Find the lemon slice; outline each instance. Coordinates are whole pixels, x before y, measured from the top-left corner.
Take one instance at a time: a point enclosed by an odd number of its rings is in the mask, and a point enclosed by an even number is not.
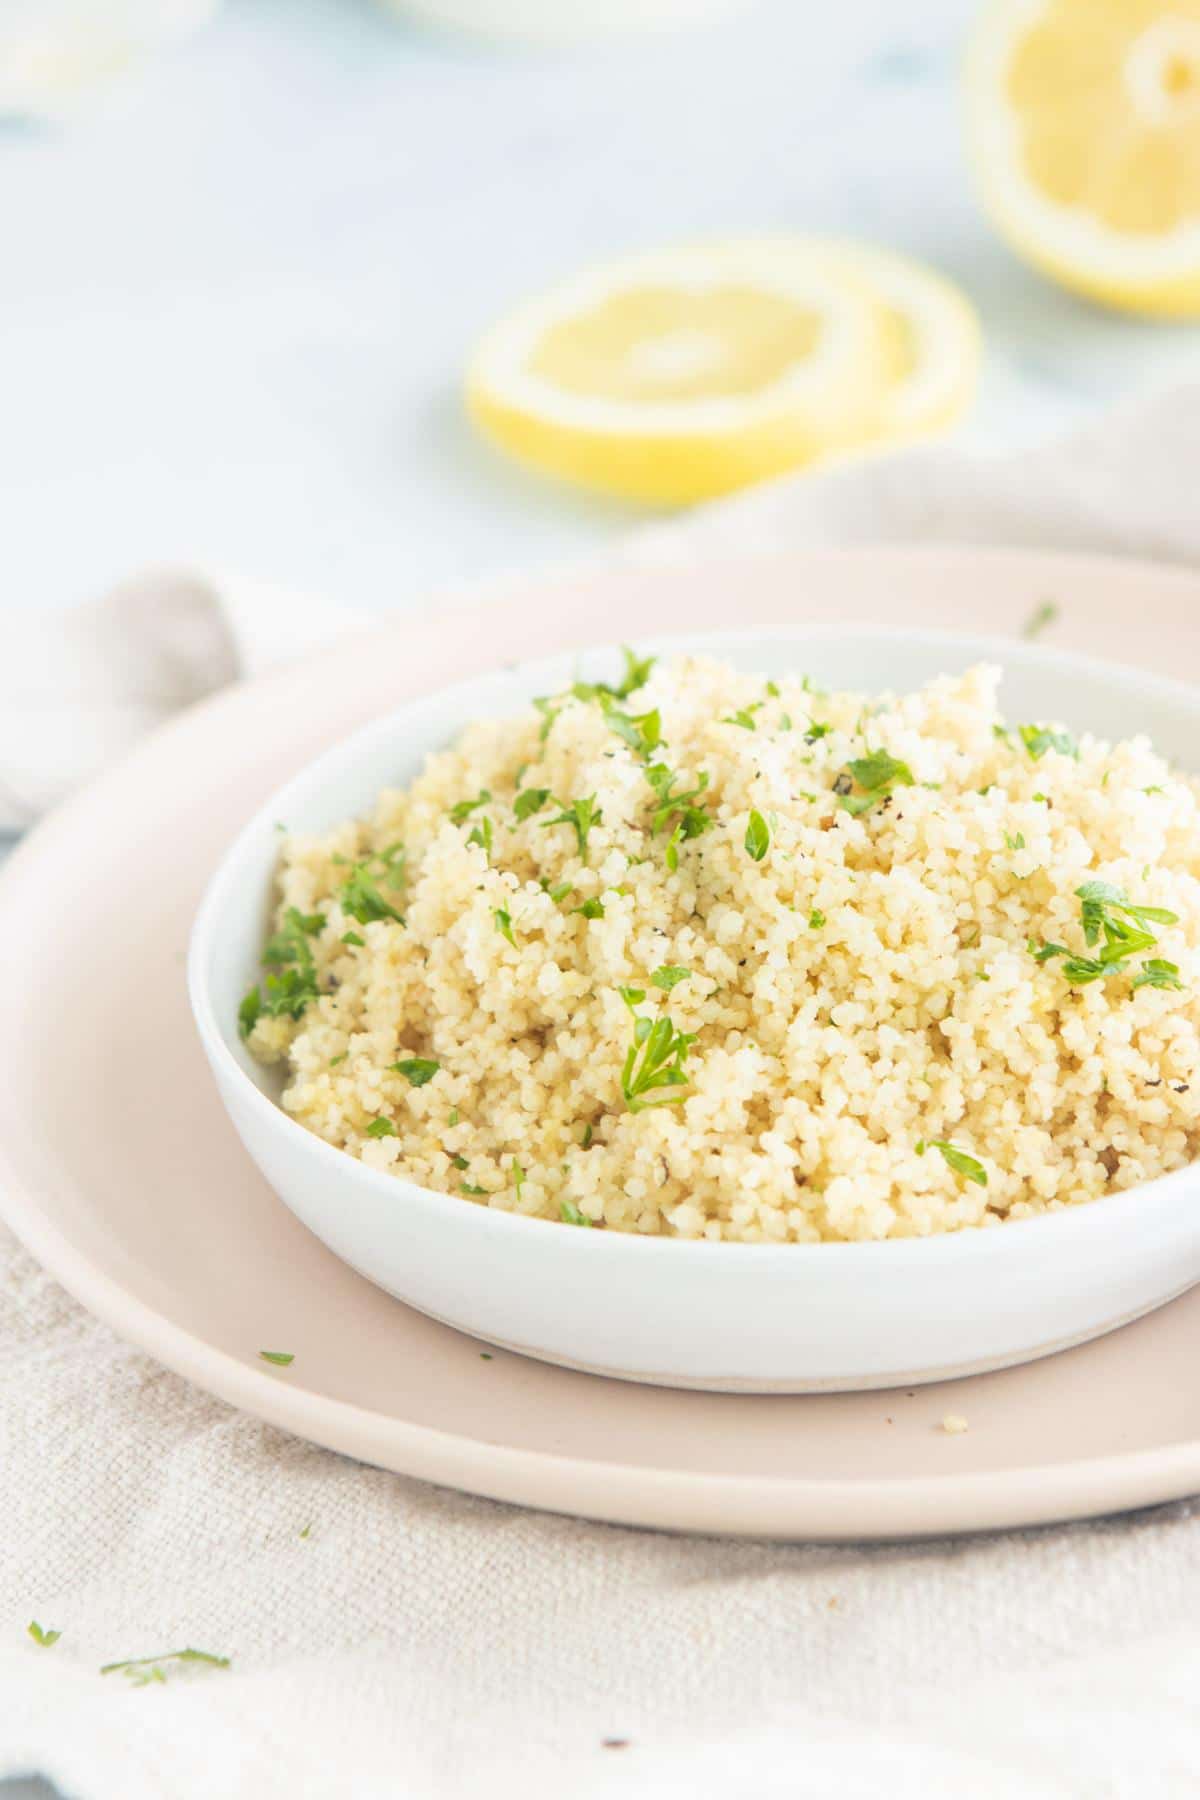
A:
[[[845,261],[799,243],[769,241],[686,248],[643,256],[582,274],[505,319],[484,338],[467,376],[467,405],[481,429],[515,457],[553,475],[619,495],[655,502],[686,502],[721,493],[862,441],[878,429],[880,393],[888,386],[888,342],[876,301]]]
[[[832,243],[824,251],[871,291],[881,314],[887,378],[877,398],[878,415],[873,436],[889,440],[911,440],[945,430],[959,419],[974,399],[979,369],[981,336],[977,313],[959,289],[925,265],[890,252],[854,244]]]
[[[1116,307],[1168,315],[1200,314],[1200,0],[993,0],[977,31],[968,63],[969,126],[972,150],[986,204],[1005,236],[1033,262],[1071,288]]]

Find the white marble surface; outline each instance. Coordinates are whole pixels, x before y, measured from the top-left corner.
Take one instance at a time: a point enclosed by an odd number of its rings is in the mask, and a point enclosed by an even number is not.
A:
[[[1140,325],[1088,310],[1026,271],[995,239],[975,207],[960,147],[956,74],[972,0],[843,0],[839,6],[756,0],[732,21],[694,35],[592,54],[522,54],[432,37],[357,0],[232,0],[216,24],[66,130],[0,123],[0,202],[5,242],[0,297],[0,608],[67,606],[147,560],[199,560],[341,595],[348,604],[400,608],[440,584],[582,552],[627,528],[633,512],[555,490],[513,470],[473,441],[458,408],[459,373],[473,336],[511,301],[587,259],[692,236],[769,229],[840,231],[903,248],[938,263],[967,287],[984,316],[989,360],[979,406],[962,435],[981,447],[1031,443],[1137,386],[1200,361],[1200,331]],[[49,1790],[0,1783],[7,1800]]]
[[[586,550],[627,527],[630,510],[543,486],[474,441],[459,412],[458,377],[473,336],[511,301],[589,258],[692,236],[768,228],[838,230],[893,244],[936,261],[968,287],[985,317],[990,363],[969,440],[999,446],[1033,440],[1200,352],[1195,331],[1146,326],[1090,311],[1024,270],[995,239],[976,209],[960,149],[956,73],[972,0],[850,0],[821,8],[796,0],[750,0],[734,19],[693,34],[589,54],[523,54],[430,35],[359,0],[231,0],[215,24],[123,87],[99,112],[64,129],[0,125],[0,197],[6,248],[0,294],[0,606],[66,605],[148,559],[197,559],[340,594],[349,603],[400,607],[438,584]]]

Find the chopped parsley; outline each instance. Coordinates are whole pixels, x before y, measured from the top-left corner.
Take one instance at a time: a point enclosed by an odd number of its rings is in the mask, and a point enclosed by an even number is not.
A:
[[[1178,915],[1166,909],[1133,904],[1121,890],[1103,881],[1089,881],[1076,890],[1076,897],[1081,900],[1081,921],[1088,944],[1094,944],[1102,934],[1120,933],[1113,914],[1122,914],[1142,925],[1149,923],[1172,925],[1179,922]]]
[[[676,789],[675,783],[683,779],[662,762],[647,767],[646,778],[655,795],[657,803],[652,811],[651,828],[655,835],[667,829],[672,820],[677,821],[672,836],[674,842],[692,839],[702,834],[713,823],[705,806],[696,804],[709,786],[709,776],[704,771],[699,774],[693,787]]]
[[[690,978],[692,972],[688,969],[676,966],[664,965],[653,972],[649,978],[652,985],[667,993],[671,992],[679,983]]]
[[[927,1149],[936,1149],[951,1169],[968,1181],[984,1187],[988,1186],[988,1175],[984,1163],[952,1143],[942,1140],[922,1141],[916,1145],[917,1154],[924,1155]]]
[[[558,904],[573,891],[572,883],[564,882],[551,886],[544,881],[542,883],[543,889],[554,903]]]
[[[248,1036],[261,1016],[300,1018],[307,1007],[320,993],[310,937],[323,928],[326,922],[323,914],[302,914],[296,907],[288,907],[283,923],[267,942],[262,954],[263,965],[268,972],[261,983],[251,988],[241,1001],[238,1011],[239,1032],[244,1037]]]
[[[1017,733],[1032,760],[1038,761],[1051,750],[1063,756],[1079,759],[1079,747],[1077,741],[1069,731],[1031,724],[1017,726]]]
[[[368,1139],[378,1139],[397,1136],[394,1124],[389,1118],[381,1115],[374,1118],[366,1128],[365,1134]]]
[[[575,698],[584,701],[599,701],[603,704],[626,699],[645,684],[648,679],[656,658],[652,656],[640,660],[628,646],[623,646],[624,673],[620,683],[575,681],[570,690]]]
[[[599,897],[591,897],[572,910],[574,914],[582,915],[586,920],[593,920],[602,918],[606,915],[603,902]]]
[[[1119,889],[1105,881],[1091,880],[1074,890],[1081,903],[1080,922],[1087,947],[1099,950],[1092,956],[1074,954],[1068,947],[1054,942],[1028,946],[1036,961],[1043,964],[1062,957],[1061,973],[1072,985],[1085,986],[1113,974],[1126,973],[1125,964],[1158,944],[1151,924],[1171,925],[1178,922],[1178,915],[1166,909],[1135,904]],[[1153,957],[1134,978],[1132,986],[1182,987],[1177,966]]]
[[[539,739],[541,743],[545,743],[556,721],[563,709],[561,703],[556,705],[550,698],[543,697],[533,699],[533,705],[542,715],[542,721],[539,732]]]
[[[1060,608],[1052,601],[1044,600],[1031,612],[1022,629],[1022,636],[1029,640],[1035,639],[1056,622],[1060,614]]]
[[[62,1634],[60,1630],[43,1629],[36,1620],[31,1620],[27,1626],[27,1633],[36,1643],[45,1648],[49,1648],[59,1641]]]
[[[474,812],[491,801],[492,796],[489,790],[482,789],[474,799],[461,801],[452,807],[449,815],[452,822],[457,825],[464,823]]]
[[[638,755],[648,759],[661,743],[661,713],[656,709],[637,716],[631,716],[611,702],[605,706],[605,717],[612,730]]]
[[[518,793],[515,798],[513,806],[514,816],[518,822],[526,820],[541,810],[550,798],[550,790],[545,788],[530,788]]]
[[[761,710],[765,702],[759,700],[744,708],[738,709],[734,714],[723,717],[721,722],[736,725],[748,731],[756,731],[755,714]]]
[[[348,931],[342,935],[340,940],[343,944],[354,947],[365,947],[365,940],[359,933],[352,931]]]
[[[469,845],[475,845],[482,848],[486,858],[490,863],[493,843],[493,827],[491,819],[488,815],[482,815],[479,821],[469,835],[467,841]]]
[[[464,1194],[473,1197],[479,1197],[486,1196],[488,1190],[483,1187],[469,1183],[463,1182],[460,1191]]]
[[[260,1350],[259,1355],[261,1359],[275,1366],[288,1367],[294,1360],[294,1353],[264,1350]]]
[[[496,928],[505,939],[515,948],[516,942],[512,927],[511,915],[506,908],[501,907],[493,910],[493,918]]]
[[[440,1063],[433,1059],[419,1058],[410,1058],[398,1061],[390,1066],[390,1071],[404,1075],[412,1087],[421,1087],[430,1081],[440,1068]]]
[[[199,1664],[211,1668],[226,1669],[231,1666],[231,1658],[192,1648],[185,1648],[155,1656],[105,1664],[99,1671],[101,1675],[117,1672],[123,1672],[133,1685],[142,1686],[165,1682],[168,1678],[166,1664]]]
[[[687,1097],[678,1090],[689,1085],[683,1066],[695,1035],[678,1032],[667,1015],[653,1021],[634,1012],[635,1004],[645,997],[643,990],[621,989],[620,993],[634,1015],[634,1036],[626,1055],[621,1076],[622,1091],[629,1111],[635,1113],[654,1106],[680,1103]]]
[[[815,743],[829,734],[833,728],[829,723],[809,721],[804,733],[804,741],[810,745]]]
[[[766,856],[771,843],[771,831],[766,820],[758,810],[752,809],[750,813],[744,839],[744,847],[754,862],[761,862]]]
[[[1023,833],[1018,832],[1014,834],[1005,833],[1005,845],[1011,851],[1016,852],[1026,848],[1026,841]]]
[[[653,655],[639,659],[628,646],[622,646],[622,654],[624,661],[624,673],[620,684],[611,690],[616,698],[624,699],[647,683],[656,659]]]
[[[286,909],[283,926],[269,939],[262,955],[263,964],[270,966],[280,966],[312,960],[308,939],[322,930],[326,922],[325,914],[302,914],[295,906]]]
[[[592,794],[563,807],[562,811],[553,818],[543,822],[543,830],[562,824],[569,825],[575,833],[580,859],[586,864],[588,855],[588,840],[591,830],[602,821],[602,810],[596,804],[596,795]]]
[[[353,865],[348,878],[339,893],[339,900],[344,911],[362,924],[391,919],[403,924],[403,916],[382,894],[376,878],[371,872],[369,862],[365,861]],[[391,877],[391,867],[383,878]],[[393,878],[389,885],[398,885]]]
[[[331,1069],[340,1065],[346,1061],[348,1056],[348,1052],[344,1051],[330,1058],[328,1066]]]
[[[814,908],[810,913],[808,922],[809,928],[815,931],[823,928],[826,922],[826,915],[820,910]]]
[[[517,1203],[520,1204],[522,1190],[526,1177],[525,1171],[520,1163],[514,1160],[511,1165],[511,1170]]]
[[[591,1219],[582,1213],[571,1199],[563,1198],[560,1203],[560,1214],[562,1221],[571,1225],[590,1228],[592,1224]]]
[[[841,809],[855,816],[865,813],[891,795],[897,786],[914,786],[914,777],[907,763],[894,758],[885,750],[880,750],[849,762],[833,784]]]
[[[1131,984],[1133,991],[1145,986],[1151,986],[1156,988],[1181,990],[1184,986],[1179,974],[1178,966],[1170,961],[1155,958],[1147,960],[1135,976]]]

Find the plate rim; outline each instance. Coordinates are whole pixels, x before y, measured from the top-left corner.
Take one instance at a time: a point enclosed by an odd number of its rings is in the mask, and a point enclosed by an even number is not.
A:
[[[205,1392],[311,1442],[376,1466],[499,1501],[624,1525],[713,1534],[833,1542],[914,1538],[1055,1523],[1169,1502],[1200,1492],[1200,1436],[1126,1453],[918,1477],[799,1478],[787,1475],[734,1476],[561,1455],[502,1444],[401,1419],[273,1377],[181,1326],[92,1263],[42,1207],[36,1186],[19,1172],[8,1146],[0,1140],[0,1217],[29,1252],[81,1305],[117,1334]],[[1200,593],[1200,574],[1176,564],[1150,559],[1007,546],[905,544],[809,548],[751,556],[722,556],[696,565],[710,575],[716,565],[746,573],[764,565],[862,563],[975,563],[981,559],[1070,571],[1077,580],[1118,563],[1130,575]],[[294,684],[325,653],[320,651],[206,697],[151,733],[24,836],[0,875],[0,909],[42,853],[120,786],[130,770],[158,756],[164,744],[258,695]],[[347,633],[335,645],[339,656],[413,625],[413,615],[400,614]],[[441,616],[469,620],[495,582],[445,595]],[[656,571],[644,565],[612,564],[573,573],[600,587],[633,573],[650,579]],[[549,570],[515,584],[530,602],[560,589],[566,572]]]

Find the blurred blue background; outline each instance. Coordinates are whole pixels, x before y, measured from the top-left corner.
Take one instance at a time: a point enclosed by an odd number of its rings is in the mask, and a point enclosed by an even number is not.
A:
[[[476,443],[461,415],[458,379],[475,335],[512,302],[590,259],[694,237],[772,229],[838,231],[918,253],[960,281],[983,314],[988,356],[979,405],[958,435],[973,445],[1000,448],[1036,441],[1135,387],[1195,362],[1200,335],[1186,327],[1151,326],[1088,309],[1016,262],[977,210],[962,149],[957,75],[972,0],[846,0],[836,6],[757,0],[715,25],[601,49],[523,50],[441,35],[362,0],[230,0],[210,24],[127,77],[70,122],[0,124],[0,171],[5,251],[0,297],[0,547],[3,605],[51,608],[83,599],[144,562],[195,560],[338,595],[350,605],[403,607],[438,585],[576,556],[610,540],[638,516],[631,510],[541,484]]]

